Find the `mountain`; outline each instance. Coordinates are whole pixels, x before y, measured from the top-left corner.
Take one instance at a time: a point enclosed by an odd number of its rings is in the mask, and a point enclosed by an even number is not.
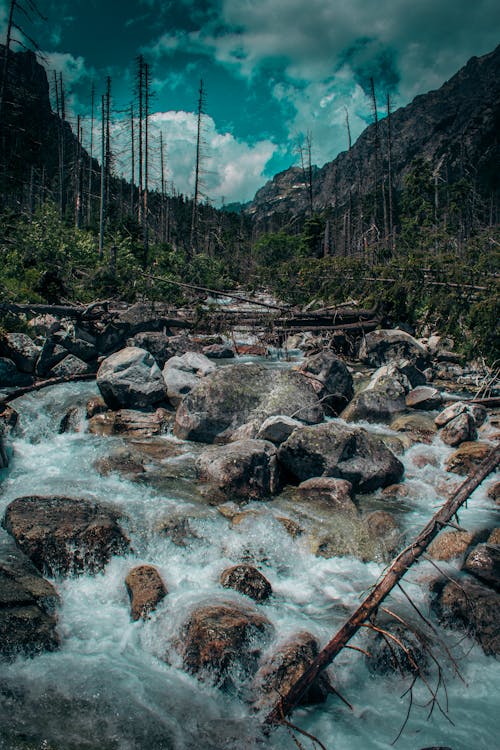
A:
[[[492,52],[479,58],[475,56],[456,74],[437,90],[416,97],[410,104],[390,114],[392,176],[395,199],[414,162],[418,158],[429,163],[437,181],[451,183],[463,178],[471,180],[485,194],[495,193],[498,202],[500,153],[499,139],[500,125],[500,45]],[[334,160],[315,170],[313,177],[313,205],[316,212],[332,209],[338,214],[372,193],[380,193],[378,211],[382,214],[381,204],[387,199],[389,181],[388,156],[388,117],[367,127],[350,150],[340,153]],[[275,229],[286,224],[292,217],[305,213],[308,207],[308,194],[301,168],[293,167],[278,174],[258,191],[246,210],[261,231]]]

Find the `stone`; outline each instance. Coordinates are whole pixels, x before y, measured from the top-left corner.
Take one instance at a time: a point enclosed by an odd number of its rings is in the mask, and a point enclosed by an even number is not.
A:
[[[261,572],[252,565],[244,564],[239,564],[223,571],[220,577],[220,582],[223,587],[233,589],[244,595],[245,595],[258,602],[266,600],[272,595],[272,588],[270,583]]]
[[[435,598],[432,606],[441,622],[446,626],[464,629],[471,636],[480,644],[486,654],[500,654],[500,630],[498,626],[500,619],[500,594],[471,577],[465,576],[457,580],[440,579],[433,587]]]
[[[88,420],[88,430],[91,434],[102,435],[122,435],[128,438],[149,438],[164,434],[172,424],[175,415],[160,406],[153,412],[144,412],[131,409],[121,409],[115,412],[109,411],[97,414]]]
[[[256,435],[257,439],[267,440],[276,445],[281,445],[291,434],[296,427],[303,426],[300,421],[284,415],[275,415],[267,418],[261,425]]]
[[[443,401],[441,393],[438,389],[427,386],[418,386],[409,392],[406,397],[406,404],[409,408],[427,410],[434,410],[440,408]]]
[[[487,411],[481,404],[473,404],[465,402],[455,402],[443,409],[435,419],[435,422],[438,427],[443,427],[455,418],[464,413],[469,414],[473,419],[476,427],[480,427],[485,421],[487,417]]]
[[[500,527],[496,527],[498,528],[493,529],[490,534],[487,540],[487,543],[493,545],[499,545],[500,543]]]
[[[193,529],[190,523],[190,518],[187,516],[174,516],[160,523],[157,527],[158,533],[168,538],[175,545],[181,548],[185,548],[193,541],[200,538],[198,534]]]
[[[433,540],[428,549],[429,556],[437,560],[450,560],[465,555],[468,549],[475,541],[477,534],[464,531],[441,531],[437,537]]]
[[[388,632],[404,646],[404,649],[396,641],[384,636],[380,633],[374,632],[370,633],[367,646],[369,656],[365,656],[365,661],[370,671],[377,674],[402,673],[416,675],[425,670],[427,662],[426,654],[417,636],[408,629],[393,620],[389,622],[377,620],[375,624]]]
[[[26,656],[33,656],[44,651],[53,651],[59,647],[59,637],[56,630],[57,620],[55,609],[59,601],[58,595],[52,584],[45,580],[27,557],[18,549],[10,538],[4,535],[0,539],[0,659],[12,659],[19,655]]]
[[[161,369],[163,368],[168,359],[174,356],[181,355],[189,351],[197,351],[199,347],[194,340],[183,334],[176,336],[168,335],[159,331],[145,331],[134,335],[126,341],[126,345],[145,349],[150,352]]]
[[[168,593],[167,589],[160,575],[155,567],[150,565],[141,565],[132,569],[128,574],[125,581],[131,604],[131,616],[134,621],[141,619],[146,620],[152,612]]]
[[[207,357],[211,359],[227,359],[234,358],[235,354],[233,348],[228,344],[213,344],[202,347],[202,353]]]
[[[30,496],[15,499],[7,507],[2,525],[14,538],[19,547],[42,573],[53,576],[58,575],[78,574],[85,572],[94,573],[104,568],[112,555],[125,553],[129,547],[129,541],[118,524],[119,514],[114,510],[85,500],[57,496],[53,497]]]
[[[222,435],[228,435],[242,425],[255,419],[262,422],[268,417],[276,414],[295,417],[305,423],[317,423],[323,420],[323,411],[316,394],[309,381],[301,373],[284,370],[271,370],[255,363],[239,363],[221,368],[201,379],[180,404],[177,410],[174,432],[178,438],[211,443]]]
[[[257,711],[269,710],[276,705],[282,696],[287,694],[291,687],[304,673],[319,652],[319,645],[317,640],[310,632],[302,631],[292,635],[271,652],[260,667],[254,679],[251,692],[253,697],[252,708]],[[322,672],[316,679],[300,701],[300,705],[312,705],[324,702],[332,691],[332,687],[326,672]]]
[[[466,442],[461,444],[457,450],[449,456],[446,462],[445,467],[447,471],[463,475],[467,475],[474,471],[489,454],[491,450],[491,446],[486,443],[476,442]]]
[[[333,421],[320,425],[306,426],[296,429],[280,448],[278,454],[278,460],[290,474],[300,482],[312,477],[327,476],[348,480],[352,484],[355,492],[369,492],[398,482],[403,476],[404,468],[401,463],[379,438],[360,428]]]
[[[409,432],[418,439],[418,441],[428,442],[437,431],[434,421],[430,416],[417,412],[406,414],[396,417],[390,424],[391,429],[398,432]]]
[[[105,413],[108,409],[108,408],[103,398],[99,396],[90,398],[86,405],[86,416],[88,420],[97,415]]]
[[[68,355],[67,350],[55,341],[53,337],[49,335],[44,342],[37,361],[35,371],[38,376],[45,377],[55,365],[56,365]]]
[[[321,503],[325,503],[333,510],[357,514],[357,509],[352,499],[352,485],[349,481],[327,477],[314,477],[300,483],[297,488],[297,494],[304,502]]]
[[[63,434],[69,432],[78,432],[80,429],[80,410],[76,407],[70,407],[65,414],[60,423],[58,433]]]
[[[477,432],[475,422],[473,418],[470,414],[464,412],[451,420],[446,425],[441,428],[440,433],[441,440],[451,447],[455,447],[465,442],[473,441],[477,439]]]
[[[21,387],[33,384],[33,378],[31,375],[19,371],[14,363],[11,359],[4,357],[0,357],[0,387]]]
[[[396,379],[404,389],[407,395],[414,387],[426,385],[427,380],[425,376],[411,361],[403,359],[397,359],[379,367],[373,374],[370,379],[370,387],[376,387],[378,381],[388,378]]]
[[[306,358],[299,370],[306,376],[311,378],[311,382],[328,414],[338,415],[346,406],[352,398],[354,393],[352,376],[344,362],[328,348],[317,354]]]
[[[177,647],[182,657],[184,668],[190,673],[202,678],[205,677],[222,688],[238,687],[242,675],[253,675],[256,670],[262,646],[266,645],[273,634],[274,629],[268,619],[254,608],[237,604],[231,601],[202,604],[193,610],[183,625]]]
[[[96,345],[96,339],[86,334],[86,338],[80,338],[75,335],[74,332],[70,333],[62,330],[53,334],[53,340],[59,345],[72,355],[85,362],[91,362],[97,359],[98,355],[98,351]]]
[[[88,374],[92,372],[91,366],[86,362],[71,354],[69,354],[51,369],[49,373],[50,377],[56,377],[71,378],[75,376]]]
[[[112,321],[98,337],[97,344],[100,352],[109,352],[121,348],[127,340],[141,333],[161,332],[170,335],[173,331],[172,325],[176,328],[187,328],[190,324],[180,319],[172,320],[172,311],[164,303],[148,301],[149,302],[138,302],[120,311],[114,313]]]
[[[497,481],[499,482],[495,482],[491,487],[490,486],[487,493],[488,497],[498,504],[500,503],[500,481]]]
[[[35,370],[35,365],[40,352],[40,347],[36,346],[31,337],[24,333],[7,333],[0,337],[0,356],[5,357],[13,361],[17,369],[24,373],[33,374]]]
[[[160,370],[150,353],[143,349],[135,347],[128,347],[106,358],[102,363],[97,373],[97,384],[102,396],[109,407],[113,409],[132,408],[138,409],[151,407],[166,399],[166,387]]]
[[[404,359],[414,363],[421,371],[425,366],[429,356],[424,347],[416,341],[414,337],[401,330],[394,329],[390,330],[377,330],[364,335],[358,355],[360,360],[371,366],[377,367],[393,360]]]
[[[163,376],[166,386],[168,399],[174,406],[178,406],[184,397],[197,383],[199,379],[215,371],[216,367],[207,357],[200,353],[194,352],[188,352],[180,356],[175,356],[168,359],[163,368]]]
[[[397,379],[387,376],[369,384],[368,388],[357,392],[350,403],[340,416],[347,421],[389,422],[397,415],[405,411],[406,407],[405,400],[405,389]]]
[[[215,498],[247,500],[261,500],[269,497],[276,493],[279,481],[277,459],[277,451],[274,445],[268,441],[258,440],[241,440],[222,446],[213,446],[205,450],[198,458],[195,463],[199,479],[209,485],[209,490]]]
[[[494,588],[500,592],[500,544],[489,543],[478,544],[469,554],[463,566],[463,569],[477,578],[482,582]]]

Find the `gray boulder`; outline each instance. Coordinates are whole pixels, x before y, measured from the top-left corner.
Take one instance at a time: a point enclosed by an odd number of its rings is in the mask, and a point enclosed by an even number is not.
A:
[[[40,352],[40,347],[36,346],[31,337],[23,333],[15,333],[11,332],[0,338],[0,356],[5,357],[12,360],[19,371],[26,373],[33,374],[35,369],[35,365]]]
[[[70,378],[75,376],[88,374],[92,372],[91,366],[86,362],[72,354],[68,355],[50,370],[50,377],[61,377]]]
[[[411,408],[415,409],[430,410],[439,409],[443,401],[440,391],[429,386],[417,386],[408,393],[406,397],[406,405]]]
[[[399,380],[390,376],[386,376],[370,383],[366,389],[358,392],[340,416],[347,421],[390,422],[395,416],[404,412],[406,408],[404,387]]]
[[[1,356],[0,361],[0,387],[20,387],[30,385],[33,381],[33,377],[26,373],[19,371],[12,360]]]
[[[199,379],[215,371],[216,367],[207,357],[202,354],[195,352],[187,352],[181,356],[174,356],[167,360],[163,369],[163,376],[166,386],[168,399],[174,406],[178,406],[184,397],[197,383]]]
[[[110,356],[103,361],[97,373],[97,384],[104,399],[110,408],[115,409],[126,407],[139,409],[153,406],[166,398],[166,387],[160,370],[150,353],[143,349],[135,347],[126,347],[126,348]]]
[[[270,370],[256,363],[240,363],[221,368],[200,380],[178,407],[174,432],[180,438],[208,443],[229,438],[231,433],[240,426],[255,419],[261,422],[273,415],[294,416],[302,422],[313,424],[323,421],[323,411],[316,394],[309,381],[298,372],[283,370]]]
[[[267,441],[259,440],[241,440],[222,446],[213,446],[205,450],[196,461],[196,467],[199,479],[208,485],[207,490],[212,493],[214,500],[220,499],[259,500],[265,499],[276,493],[278,486],[277,450],[273,444]]]
[[[285,443],[281,445],[278,455],[279,461],[292,476],[301,481],[314,477],[327,476],[345,479],[353,485],[354,491],[367,492],[399,482],[405,470],[401,463],[379,438],[363,429],[332,421],[324,424],[303,427],[295,430]]]
[[[416,364],[419,369],[423,369],[427,362],[429,355],[425,348],[411,335],[401,330],[394,329],[392,330],[377,330],[366,334],[362,341],[358,356],[361,361],[376,367],[397,359],[404,359]]]
[[[473,404],[465,402],[455,402],[444,409],[439,413],[435,420],[436,425],[440,428],[443,427],[457,417],[463,414],[469,414],[473,419],[476,427],[480,427],[485,421],[487,417],[487,411],[481,404]]]
[[[248,564],[240,564],[227,569],[222,572],[220,579],[221,585],[226,588],[234,589],[240,593],[249,597],[255,601],[260,602],[269,598],[272,594],[272,589],[271,585],[264,575],[259,570],[253,566]]]
[[[116,511],[90,502],[86,500],[62,497],[49,497],[32,496],[15,499],[7,507],[2,525],[14,538],[18,546],[30,559],[41,572],[50,575],[66,575],[70,573],[97,572],[103,568],[113,554],[124,554],[130,543],[117,523],[119,515]]]
[[[494,588],[500,592],[500,544],[486,543],[484,544],[478,544],[469,554],[464,564],[463,568],[481,581]]]
[[[15,545],[11,539],[4,535],[0,539],[0,659],[12,659],[18,655],[32,656],[43,651],[52,651],[59,646],[59,638],[56,631],[55,607],[58,602],[58,596],[52,584],[45,580],[30,561]]]
[[[330,350],[326,349],[319,353],[306,359],[300,369],[303,374],[310,378],[313,386],[322,402],[327,413],[337,415],[344,409],[351,399],[354,393],[352,376],[344,362]]]
[[[477,431],[474,419],[469,413],[463,412],[448,422],[441,429],[439,434],[443,442],[450,446],[455,447],[465,442],[473,441],[477,439]]]
[[[300,421],[283,415],[270,416],[263,422],[258,431],[256,437],[262,440],[267,440],[278,446],[285,441],[297,427],[303,426]]]
[[[46,376],[52,368],[68,355],[68,351],[62,346],[52,337],[47,337],[40,352],[36,365],[36,374],[42,377]]]
[[[196,345],[185,335],[175,336],[171,336],[159,331],[148,331],[139,333],[126,340],[126,345],[145,349],[150,352],[162,370],[167,360],[174,356],[182,354],[189,350],[193,351]]]

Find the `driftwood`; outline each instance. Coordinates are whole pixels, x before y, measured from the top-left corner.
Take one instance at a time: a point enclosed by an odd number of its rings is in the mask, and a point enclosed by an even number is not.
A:
[[[85,374],[79,374],[69,377],[56,377],[34,382],[33,384],[15,389],[15,390],[2,399],[0,399],[0,406],[11,402],[20,397],[32,392],[35,392],[47,387],[53,386],[65,383],[92,380],[96,378],[96,373],[87,373]]]
[[[500,397],[493,397],[495,396],[480,398],[465,398],[452,394],[448,394],[444,393],[442,394],[444,402],[462,402],[468,404],[476,404],[481,405],[488,408],[493,408],[500,407]]]
[[[369,618],[375,614],[379,606],[409,569],[422,555],[430,543],[444,527],[446,527],[472,493],[481,483],[500,464],[500,446],[493,449],[471,476],[466,479],[450,499],[444,503],[440,509],[425,526],[415,540],[395,558],[383,576],[353,614],[331,640],[320,652],[304,673],[281,698],[264,720],[266,724],[278,724],[283,722],[284,717],[291,713],[306,692],[318,676],[334,659]]]
[[[94,317],[99,317],[105,312],[107,312],[109,303],[108,301],[102,302],[94,302],[86,306],[69,304],[65,305],[56,305],[33,303],[0,303],[0,311],[21,314],[31,312],[37,314],[50,314],[77,319],[90,319]]]

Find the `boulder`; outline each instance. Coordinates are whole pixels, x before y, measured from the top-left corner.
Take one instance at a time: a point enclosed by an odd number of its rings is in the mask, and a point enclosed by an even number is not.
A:
[[[253,709],[259,711],[270,710],[304,673],[312,661],[319,653],[319,645],[317,639],[308,632],[302,631],[292,635],[284,642],[271,652],[259,669],[252,683]],[[324,702],[328,696],[333,690],[327,674],[323,672],[315,680],[300,701],[301,705],[311,705]]]
[[[167,589],[160,575],[155,567],[150,565],[141,565],[132,569],[128,574],[125,581],[131,604],[131,615],[133,620],[148,619],[150,614],[167,594]]]
[[[367,492],[396,483],[400,480],[405,470],[401,463],[379,438],[358,427],[353,427],[332,421],[321,425],[306,426],[296,429],[279,450],[278,459],[288,472],[300,482],[313,477],[327,476],[348,480],[353,486],[354,491]]]
[[[173,516],[162,522],[157,526],[158,533],[167,538],[177,547],[185,548],[193,541],[200,538],[198,534],[194,530],[191,525],[189,516]]]
[[[253,675],[256,670],[262,646],[266,644],[273,633],[273,627],[267,618],[255,609],[232,602],[218,602],[209,604],[203,604],[194,609],[183,625],[177,647],[182,657],[184,666],[189,673],[208,678],[222,688],[237,686],[241,678],[241,671],[245,675]]]
[[[23,333],[8,333],[0,337],[0,356],[5,357],[13,361],[17,369],[24,373],[33,374],[35,370],[35,365],[40,352],[40,347],[36,346],[31,337]]]
[[[500,592],[500,544],[494,544],[486,543],[477,545],[469,554],[463,566],[464,570],[473,575],[480,580]]]
[[[58,595],[52,584],[45,580],[30,561],[15,545],[12,540],[4,535],[0,539],[0,659],[12,659],[19,655],[32,656],[41,652],[55,650],[59,644],[59,638],[56,629],[57,619],[54,611],[58,601]]]
[[[322,402],[326,412],[330,414],[337,415],[344,409],[351,399],[354,393],[352,376],[344,362],[328,348],[315,355],[307,357],[300,368],[300,372],[309,377],[314,388]]]
[[[92,372],[92,367],[86,362],[71,354],[69,354],[51,369],[49,373],[50,377],[58,377],[71,378],[75,376],[88,374]]]
[[[80,411],[78,407],[74,406],[69,408],[61,420],[59,426],[58,434],[63,434],[69,432],[76,432],[80,431]]]
[[[131,409],[121,409],[115,412],[109,411],[98,413],[88,420],[88,431],[93,434],[102,435],[122,435],[128,438],[148,438],[164,434],[172,424],[174,417],[173,413],[159,406],[154,412],[144,412]]]
[[[382,628],[392,635],[402,646],[393,639],[376,632],[370,633],[367,646],[368,655],[364,658],[370,671],[377,674],[398,673],[405,673],[416,675],[425,670],[427,660],[425,651],[417,636],[412,632],[394,620],[387,621],[376,620],[376,626]]]
[[[500,504],[500,481],[496,481],[492,486],[490,486],[487,493],[489,498],[493,500],[496,504]]]
[[[296,427],[303,426],[300,421],[284,415],[275,415],[267,418],[261,425],[256,435],[258,439],[269,441],[276,445],[281,445],[291,434]]]
[[[174,406],[178,406],[184,397],[197,383],[200,378],[205,376],[212,372],[216,369],[214,364],[204,355],[196,352],[188,352],[180,356],[175,356],[168,359],[163,369],[163,378],[165,382],[169,400]]]
[[[56,365],[68,355],[67,351],[64,347],[57,343],[53,336],[48,336],[44,342],[37,361],[35,370],[37,375],[44,378],[55,365]]]
[[[14,363],[11,359],[4,357],[0,357],[0,387],[21,387],[31,385],[33,381],[33,377],[26,373],[19,371]]]
[[[359,352],[359,359],[369,365],[377,367],[393,360],[404,359],[416,364],[421,371],[425,366],[429,355],[425,348],[411,335],[401,330],[394,329],[392,330],[377,330],[366,334],[362,341]]]
[[[97,385],[107,405],[113,409],[127,407],[139,409],[150,407],[166,399],[166,387],[160,369],[148,351],[135,347],[128,347],[106,358],[102,363],[97,373]]]
[[[260,571],[253,566],[248,564],[239,564],[223,571],[220,578],[220,581],[223,587],[233,589],[244,595],[245,595],[258,602],[268,599],[272,594],[272,588],[270,583]]]
[[[103,398],[99,396],[90,398],[86,405],[86,416],[88,420],[97,415],[105,413],[108,409],[108,408]]]
[[[418,442],[430,442],[437,429],[432,418],[428,415],[417,412],[405,414],[396,417],[390,424],[390,428],[395,431],[400,432],[406,432],[410,433],[416,438]]]
[[[119,514],[112,509],[81,499],[62,497],[50,497],[30,496],[16,499],[7,506],[3,522],[3,526],[14,538],[18,546],[32,561],[41,572],[50,575],[78,574],[84,572],[94,573],[102,569],[113,554],[123,554],[129,547],[129,542],[118,524]]]
[[[150,352],[162,370],[167,360],[174,356],[181,355],[189,351],[198,351],[200,347],[194,340],[185,334],[175,335],[168,335],[162,332],[150,331],[145,331],[134,335],[126,341],[126,345],[145,349]]]
[[[323,411],[316,394],[309,381],[301,373],[284,370],[271,370],[255,363],[239,363],[221,368],[200,380],[178,407],[174,431],[177,437],[209,443],[223,439],[240,426],[255,419],[262,422],[268,417],[276,414],[295,417],[306,423],[317,423],[323,420]]]
[[[439,535],[433,540],[428,549],[429,556],[436,560],[450,560],[454,558],[464,556],[470,546],[474,543],[477,538],[477,533],[462,531],[441,531]]]
[[[234,358],[235,354],[233,348],[228,344],[213,344],[202,347],[202,353],[207,357],[211,359],[227,359]]]
[[[467,475],[476,469],[491,451],[491,446],[486,443],[476,442],[466,442],[461,444],[457,450],[449,456],[446,462],[445,467],[447,471],[463,475]]]
[[[53,340],[59,345],[72,355],[85,362],[90,362],[97,359],[98,355],[95,338],[86,333],[84,338],[77,337],[74,331],[70,332],[63,330],[53,333]]]
[[[196,461],[196,467],[199,479],[208,484],[208,490],[212,493],[215,500],[219,499],[260,500],[265,499],[276,493],[278,486],[277,450],[273,444],[267,441],[259,440],[241,440],[222,446],[213,446],[205,450]]]
[[[477,439],[477,432],[475,422],[473,418],[470,414],[464,412],[445,424],[445,426],[441,428],[440,433],[441,440],[451,447],[455,447],[465,442],[473,441]]]
[[[9,463],[9,455],[6,446],[6,438],[17,425],[18,415],[16,411],[6,404],[0,405],[0,469],[6,468]]]
[[[352,484],[348,481],[324,476],[326,477],[314,477],[304,481],[297,487],[297,493],[303,502],[319,503],[323,503],[329,506],[333,510],[337,510],[350,513],[357,513],[357,509],[352,499]]]
[[[157,302],[139,302],[114,314],[112,321],[98,337],[97,344],[100,352],[109,352],[121,348],[128,338],[134,337],[137,333],[148,332],[146,333],[157,332],[165,333],[170,335],[173,331],[171,326],[175,324],[175,328],[189,327],[188,323],[181,320],[173,320],[171,312],[165,304]]]
[[[404,386],[395,378],[388,376],[370,382],[367,388],[357,393],[341,415],[344,420],[348,421],[389,422],[396,416],[406,410]]]
[[[456,581],[447,579],[441,579],[435,583],[433,588],[435,595],[433,606],[440,620],[445,626],[462,628],[470,635],[476,639],[486,654],[500,654],[500,630],[497,625],[500,620],[500,594],[476,580],[467,576]]]
[[[438,389],[428,386],[423,385],[412,389],[407,395],[405,400],[406,404],[409,408],[427,410],[434,410],[440,408],[443,402],[442,395]]]
[[[435,420],[436,425],[441,428],[457,417],[462,414],[469,414],[473,419],[476,427],[481,426],[485,421],[487,417],[487,411],[481,404],[473,404],[465,402],[455,402],[448,406],[439,413]]]
[[[415,387],[425,385],[427,381],[425,375],[409,360],[400,359],[391,361],[387,364],[380,366],[373,374],[370,380],[371,387],[376,387],[379,380],[390,378],[397,380],[403,386],[405,393],[409,393]]]
[[[488,544],[495,545],[499,545],[500,543],[500,527],[496,527],[496,528],[492,530],[487,539]]]

